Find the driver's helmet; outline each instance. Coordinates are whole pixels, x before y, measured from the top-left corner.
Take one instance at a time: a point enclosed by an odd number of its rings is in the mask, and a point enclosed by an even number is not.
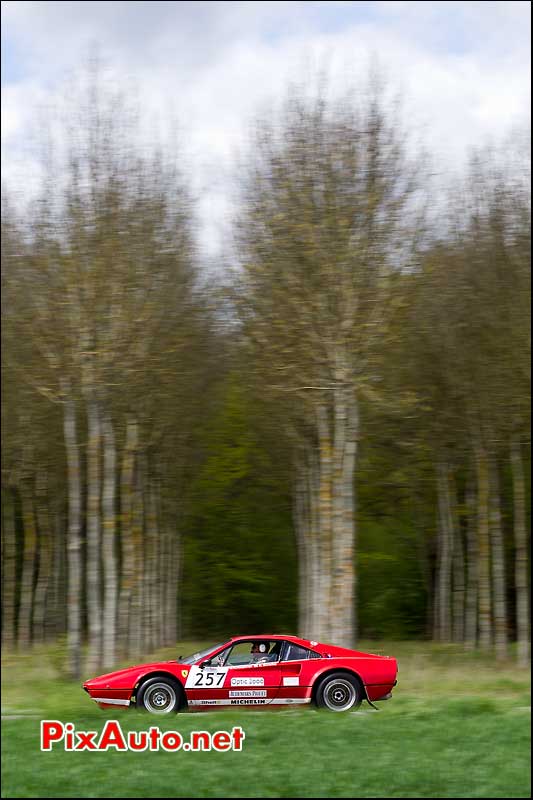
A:
[[[269,648],[269,643],[262,641],[256,641],[252,643],[251,654],[255,657],[263,657],[267,655]]]

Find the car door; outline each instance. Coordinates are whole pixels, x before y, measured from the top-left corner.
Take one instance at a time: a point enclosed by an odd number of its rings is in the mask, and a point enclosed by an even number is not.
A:
[[[309,675],[315,670],[309,669],[310,659],[316,659],[319,655],[293,642],[285,641],[281,651],[281,658],[278,664],[280,672],[280,683],[277,695],[272,702],[276,704],[306,704],[310,702]]]
[[[209,664],[203,666],[195,665],[190,670],[186,684],[187,699],[190,706],[213,706],[228,705],[261,706],[269,704],[277,696],[281,679],[281,674],[278,663],[269,663],[265,660],[252,660],[250,653],[252,641],[237,643],[216,656]]]
[[[227,687],[229,705],[260,706],[270,704],[277,695],[280,683],[281,673],[277,663],[260,663],[254,664],[230,667],[228,672]]]

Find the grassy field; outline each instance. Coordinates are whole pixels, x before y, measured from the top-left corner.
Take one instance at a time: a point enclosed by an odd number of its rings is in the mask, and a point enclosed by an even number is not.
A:
[[[479,653],[465,654],[454,646],[433,646],[426,643],[361,643],[361,648],[397,656],[399,663],[399,682],[390,701],[381,704],[379,713],[364,704],[358,712],[337,715],[312,709],[264,711],[230,709],[200,714],[181,714],[170,720],[148,718],[139,712],[121,709],[110,715],[94,706],[79,686],[61,677],[61,653],[53,647],[35,651],[31,656],[5,654],[3,661],[2,719],[2,797],[348,797],[434,797],[530,797],[530,674],[510,662],[497,667]],[[39,727],[41,718],[74,722],[78,730],[100,730],[109,715],[119,719],[124,731],[146,729],[151,724],[186,735],[196,729],[215,731],[241,725],[246,735],[242,752],[134,753],[67,752],[58,748],[46,753],[39,750]],[[195,650],[196,642],[156,654],[166,658]]]

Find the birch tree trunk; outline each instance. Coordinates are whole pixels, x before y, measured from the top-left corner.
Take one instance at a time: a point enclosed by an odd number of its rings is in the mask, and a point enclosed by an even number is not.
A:
[[[500,484],[497,461],[492,457],[490,461],[490,483],[489,516],[492,562],[493,596],[494,636],[496,658],[505,659],[507,655],[508,640],[507,625],[505,563],[500,500]]]
[[[332,537],[333,498],[332,473],[333,468],[332,459],[332,445],[330,429],[329,410],[326,405],[320,405],[317,411],[318,440],[319,454],[319,515],[320,549],[317,555],[317,563],[319,579],[318,591],[313,598],[313,604],[315,608],[316,624],[318,630],[317,639],[324,642],[330,641],[333,632],[331,628],[331,585],[333,558]]]
[[[132,503],[132,534],[133,556],[133,577],[128,638],[129,642],[128,655],[135,657],[140,657],[144,643],[144,624],[143,605],[145,601],[144,592],[144,582],[145,556],[143,542],[144,526],[143,481],[143,475],[140,468],[141,458],[137,458]]]
[[[319,488],[320,484],[318,462],[316,452],[310,444],[304,444],[301,449],[295,468],[296,476],[293,511],[297,543],[299,580],[299,618],[298,629],[301,636],[310,639],[318,639],[318,632],[320,605],[319,591],[320,579],[320,567]]]
[[[122,459],[120,492],[121,514],[121,534],[122,570],[118,612],[119,626],[118,634],[122,652],[126,653],[128,649],[132,591],[135,565],[132,532],[133,506],[133,488],[135,459],[138,437],[138,427],[135,419],[128,418],[126,428],[126,437]]]
[[[320,595],[322,581],[321,572],[323,568],[321,556],[322,549],[320,519],[320,460],[318,451],[311,445],[306,445],[302,462],[301,497],[304,512],[302,536],[306,565],[304,574],[305,586],[303,591],[305,607],[301,610],[305,628],[305,638],[320,640],[320,626],[322,622],[324,612]]]
[[[440,627],[439,589],[439,582],[441,555],[441,520],[439,508],[437,504],[435,530],[436,528],[436,544],[433,595],[433,639],[437,642],[441,640]]]
[[[3,591],[2,640],[4,646],[11,648],[15,642],[15,611],[16,589],[16,542],[15,507],[12,489],[7,489],[4,495],[4,502],[2,506],[3,538],[4,552],[2,587]]]
[[[299,579],[298,588],[298,626],[299,634],[306,638],[313,637],[309,625],[309,602],[310,569],[309,558],[310,520],[309,505],[310,499],[306,487],[307,478],[304,465],[299,461],[295,468],[297,474],[295,487],[293,495],[293,521],[296,537],[298,560],[298,575]]]
[[[32,488],[25,481],[21,489],[22,512],[24,535],[22,572],[21,577],[20,600],[18,616],[18,646],[22,649],[28,649],[32,642],[32,619],[34,588],[37,534]]]
[[[465,497],[467,513],[467,524],[466,528],[467,538],[467,576],[465,622],[465,649],[470,650],[476,649],[477,641],[478,611],[478,551],[476,501],[475,489],[472,479],[468,478]]]
[[[103,442],[103,496],[102,500],[103,514],[102,558],[104,587],[103,604],[103,651],[102,660],[104,669],[110,669],[114,666],[116,659],[117,619],[118,597],[118,575],[115,545],[116,535],[116,452],[114,431],[111,416],[107,411],[103,416],[102,424]]]
[[[171,534],[165,521],[164,525],[165,529],[165,541],[166,545],[165,550],[166,556],[166,560],[163,566],[162,580],[164,591],[163,602],[161,608],[161,613],[163,620],[164,629],[163,638],[163,644],[166,646],[172,646],[172,635],[170,618],[172,615],[172,602],[171,598],[173,593],[172,570],[173,544],[172,546]]]
[[[169,646],[175,645],[177,638],[177,581],[179,573],[179,544],[176,531],[171,523],[169,533],[169,562],[168,579],[167,602],[166,614],[167,634],[167,641]]]
[[[159,485],[158,498],[158,516],[160,523],[160,532],[158,554],[158,612],[157,616],[159,631],[159,640],[162,646],[166,646],[167,642],[167,629],[165,619],[165,613],[167,606],[169,555],[168,532],[165,522],[162,510],[162,501],[161,488]]]
[[[333,557],[331,587],[331,619],[332,641],[342,646],[352,648],[355,644],[355,611],[354,604],[355,596],[354,543],[354,472],[356,451],[357,415],[355,401],[346,385],[335,390],[334,439],[334,480]]]
[[[450,474],[450,503],[451,525],[453,536],[453,575],[452,638],[454,642],[463,642],[465,627],[465,560],[462,528],[457,509],[457,493],[454,475]]]
[[[59,509],[60,501],[56,499],[53,512],[54,528],[51,570],[45,626],[45,638],[48,640],[57,638],[63,631],[64,614],[66,605],[64,578],[64,547],[63,514]]]
[[[437,472],[439,519],[439,547],[437,581],[438,603],[438,641],[447,642],[451,640],[452,627],[451,620],[451,582],[453,551],[453,533],[449,483],[449,468],[446,462],[441,461],[438,465]]]
[[[315,409],[317,444],[307,443],[298,462],[293,511],[299,557],[299,630],[306,637],[353,647],[355,631],[354,506],[354,489],[353,482],[356,456],[357,408],[353,393],[340,380],[333,397],[326,402],[318,403]]]
[[[79,449],[77,439],[76,410],[74,401],[69,395],[67,385],[64,403],[64,437],[67,455],[68,485],[68,527],[67,550],[67,631],[68,671],[72,678],[79,679],[81,672],[81,579],[82,575],[80,522],[81,518],[81,490]]]
[[[94,673],[100,669],[102,662],[102,615],[101,592],[101,520],[100,497],[101,492],[100,473],[101,437],[99,407],[94,399],[90,399],[87,403],[88,437],[87,460],[87,561],[86,565],[87,583],[88,648],[87,669],[89,673]]]
[[[145,461],[144,468],[144,506],[146,511],[145,516],[145,550],[143,579],[144,603],[143,613],[144,641],[143,650],[152,651],[157,645],[157,611],[155,601],[157,540],[158,536],[155,491],[153,478],[148,477],[148,469]]]
[[[43,643],[45,636],[45,622],[47,614],[47,598],[48,590],[51,580],[52,536],[50,517],[48,505],[47,482],[47,476],[44,470],[40,469],[37,476],[36,488],[39,553],[39,561],[37,579],[35,591],[33,619],[34,633],[34,641]]]
[[[176,517],[176,553],[174,579],[175,593],[175,635],[174,644],[182,637],[182,615],[181,596],[182,576],[183,566],[182,543],[177,516]]]
[[[491,590],[490,557],[489,522],[489,474],[487,453],[483,445],[477,444],[476,451],[477,487],[478,559],[478,610],[479,644],[482,649],[487,650],[491,647],[492,632],[491,619]]]
[[[526,514],[526,493],[520,441],[515,436],[511,443],[511,460],[513,480],[514,512],[515,571],[516,603],[517,649],[518,664],[525,667],[529,666],[530,646],[528,580],[528,560]]]
[[[159,520],[157,514],[157,487],[153,477],[150,481],[150,493],[148,499],[148,506],[147,527],[149,532],[150,542],[150,580],[149,584],[150,604],[150,632],[152,640],[152,647],[160,647],[161,643],[161,629],[159,623],[159,611],[157,599],[157,591],[159,583],[158,562],[158,542],[160,537]]]
[[[309,454],[308,494],[309,500],[310,527],[308,532],[309,562],[308,587],[307,593],[308,601],[307,613],[310,636],[319,642],[321,618],[322,611],[320,594],[322,582],[321,577],[322,564],[321,553],[320,500],[320,465],[319,454],[312,449]]]

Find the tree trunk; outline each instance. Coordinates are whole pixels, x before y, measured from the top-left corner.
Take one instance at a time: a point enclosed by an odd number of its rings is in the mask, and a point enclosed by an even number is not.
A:
[[[167,606],[169,554],[168,533],[162,510],[162,502],[161,487],[159,487],[158,498],[158,516],[160,523],[160,532],[158,554],[158,615],[159,641],[162,646],[167,646],[167,629],[165,619],[165,613]]]
[[[489,481],[488,458],[484,445],[478,444],[476,451],[477,490],[478,511],[477,515],[478,529],[478,606],[479,636],[479,644],[482,649],[487,650],[491,647],[492,630],[491,623],[491,595],[490,560],[489,521]]]
[[[66,607],[65,586],[64,543],[63,517],[60,500],[55,500],[54,505],[55,509],[53,513],[54,521],[54,535],[50,582],[45,625],[45,639],[54,641],[65,629],[64,624],[65,620],[64,616]]]
[[[121,469],[120,499],[121,507],[121,566],[122,571],[119,602],[119,627],[118,634],[122,652],[128,652],[131,608],[131,601],[135,567],[132,531],[133,505],[133,488],[135,459],[138,437],[138,429],[136,420],[129,418],[126,427],[126,439],[124,447]]]
[[[451,519],[450,523],[453,536],[453,594],[452,617],[452,638],[454,642],[464,642],[465,618],[465,558],[462,526],[457,509],[457,496],[455,480],[452,473],[449,481],[450,491],[450,509]]]
[[[493,596],[494,632],[495,650],[498,659],[505,659],[507,655],[508,640],[507,625],[505,563],[500,501],[500,484],[497,460],[490,458],[490,482],[489,516],[492,558]]]
[[[171,545],[170,574],[169,596],[168,600],[169,604],[168,610],[169,620],[169,639],[171,646],[175,645],[178,639],[178,582],[180,570],[180,542],[174,519],[172,520],[170,529]]]
[[[142,484],[143,476],[140,468],[141,458],[137,459],[137,466],[132,499],[132,533],[133,555],[133,579],[131,601],[131,609],[129,625],[129,643],[128,654],[136,658],[140,656],[143,650],[145,629],[144,621],[144,572],[145,564],[144,541],[144,521],[143,488]]]
[[[158,534],[154,480],[150,476],[146,457],[143,461],[143,491],[145,514],[145,538],[143,580],[144,605],[143,609],[144,625],[144,639],[143,650],[150,652],[157,646],[157,612],[154,601],[154,597],[156,581],[156,550]]]
[[[310,568],[309,561],[310,516],[308,506],[310,499],[305,487],[307,479],[304,465],[300,462],[295,466],[296,482],[293,494],[293,523],[296,536],[298,559],[298,628],[300,636],[308,638],[310,637],[308,606],[309,602],[308,593],[310,579],[309,572]]]
[[[80,533],[81,499],[80,462],[76,428],[76,412],[74,400],[68,396],[68,386],[64,407],[64,435],[67,457],[68,483],[68,528],[67,551],[67,632],[68,670],[71,677],[75,679],[80,679],[81,669],[81,539]]]
[[[34,642],[43,642],[45,637],[45,625],[47,614],[47,595],[51,580],[52,544],[52,534],[48,504],[47,481],[47,474],[42,469],[38,472],[36,489],[37,499],[37,512],[39,551],[39,562],[35,592],[33,622],[34,628]]]
[[[300,635],[309,639],[318,639],[318,614],[320,603],[317,595],[319,590],[320,550],[320,534],[318,514],[319,496],[319,480],[316,453],[309,445],[302,447],[300,457],[295,466],[296,479],[293,497],[293,514],[298,556],[299,584],[299,620],[298,627]]]
[[[310,444],[302,462],[300,481],[296,490],[295,509],[300,561],[300,626],[310,638],[350,647],[354,647],[355,625],[354,515],[354,475],[358,421],[356,401],[352,391],[339,380],[333,396],[316,406],[316,445]]]
[[[308,476],[308,482],[310,525],[308,534],[309,560],[308,588],[307,593],[307,609],[310,638],[320,641],[320,632],[322,609],[320,594],[322,583],[322,551],[320,518],[320,467],[319,454],[312,449],[309,455],[310,468]]]
[[[33,493],[30,485],[25,481],[21,489],[22,512],[24,536],[20,599],[18,618],[18,646],[22,649],[28,648],[32,642],[32,619],[34,591],[34,582],[37,536]]]
[[[305,571],[305,579],[303,619],[305,620],[306,638],[320,640],[320,628],[323,612],[320,596],[322,581],[321,539],[320,516],[320,466],[319,455],[314,447],[307,446],[305,450],[302,471],[301,491],[304,508],[304,525],[303,534],[306,564]]]
[[[2,639],[3,645],[9,648],[13,647],[15,640],[15,611],[16,589],[16,542],[15,507],[12,489],[7,489],[4,494],[5,501],[2,505],[3,539],[4,550],[2,590],[3,588]]]
[[[331,587],[331,620],[332,640],[335,644],[351,648],[355,647],[355,607],[354,532],[354,474],[356,451],[357,421],[357,411],[354,398],[350,390],[343,386],[334,391],[335,412],[334,417],[333,483],[334,495],[333,538],[332,549],[333,557]]]
[[[177,600],[178,594],[178,582],[180,570],[180,543],[176,525],[176,518],[174,504],[168,497],[163,497],[162,510],[162,524],[167,530],[168,562],[166,574],[167,587],[165,597],[165,621],[166,629],[165,640],[168,647],[176,644],[178,633]]]
[[[116,453],[114,431],[111,416],[106,412],[103,416],[102,424],[103,442],[103,495],[102,499],[103,517],[102,555],[104,588],[103,605],[103,653],[102,660],[104,669],[110,669],[115,665],[116,657],[118,590],[118,573],[115,547],[116,529],[116,512],[115,508],[116,498]]]
[[[436,537],[436,543],[434,557],[435,567],[433,571],[434,576],[433,595],[433,640],[437,642],[441,640],[440,627],[439,589],[439,582],[441,555],[441,520],[439,504],[437,503],[436,519],[435,523]]]
[[[149,481],[149,494],[147,500],[147,529],[148,551],[148,586],[149,604],[148,627],[148,644],[151,651],[161,645],[159,618],[159,607],[157,597],[159,581],[158,572],[158,544],[160,537],[160,531],[158,523],[157,506],[157,489],[155,481],[152,477]]]
[[[101,442],[100,415],[98,405],[94,399],[89,399],[87,403],[88,436],[87,459],[87,561],[86,565],[87,583],[88,645],[87,672],[92,673],[99,671],[102,663],[102,615],[101,592],[101,557],[100,460]]]
[[[478,551],[476,501],[475,489],[472,479],[468,478],[465,501],[467,510],[466,532],[467,536],[467,577],[465,623],[465,649],[470,650],[476,649],[477,641],[478,613]]]
[[[453,551],[453,530],[449,480],[449,466],[444,462],[439,462],[437,472],[439,519],[439,547],[437,581],[438,605],[438,640],[445,642],[451,641],[452,626],[451,621],[451,582]]]
[[[317,639],[324,642],[331,641],[332,634],[331,625],[331,585],[333,558],[332,540],[333,536],[332,523],[333,525],[332,446],[328,408],[324,405],[320,405],[317,411],[319,465],[319,498],[318,505],[319,521],[320,549],[317,555],[317,564],[319,579],[318,590],[313,598],[314,613],[316,617],[316,625],[318,630]]]
[[[511,445],[511,459],[513,479],[514,513],[515,570],[516,604],[517,650],[518,663],[526,668],[529,664],[530,643],[529,636],[528,571],[527,533],[526,518],[526,496],[524,474],[520,443],[518,438],[513,438]]]

